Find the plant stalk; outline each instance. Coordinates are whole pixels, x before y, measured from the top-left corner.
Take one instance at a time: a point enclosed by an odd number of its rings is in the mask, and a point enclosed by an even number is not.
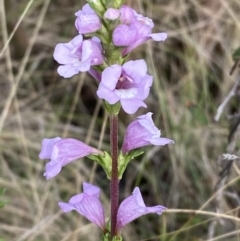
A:
[[[110,184],[110,189],[111,209],[111,241],[115,235],[116,237],[117,231],[117,214],[118,208],[119,194],[119,190],[118,169],[118,115],[110,115],[110,140],[111,146],[112,166],[112,172]]]

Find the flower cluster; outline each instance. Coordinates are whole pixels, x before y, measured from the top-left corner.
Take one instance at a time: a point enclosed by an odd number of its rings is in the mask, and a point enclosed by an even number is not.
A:
[[[105,222],[105,218],[104,209],[99,199],[100,193],[100,189],[93,185],[87,183],[83,183],[83,194],[78,194],[74,196],[70,199],[68,203],[60,202],[58,203],[63,212],[69,212],[73,210],[77,211],[80,214],[85,217],[90,221],[98,226],[104,231],[108,228]],[[117,215],[117,233],[120,233],[121,229],[126,225],[132,221],[143,215],[150,213],[156,213],[161,216],[162,212],[167,209],[163,206],[159,205],[151,207],[146,207],[144,202],[140,191],[138,187],[136,187],[133,192],[132,195],[127,198],[120,204]]]
[[[136,112],[139,107],[147,107],[143,100],[147,99],[152,82],[152,76],[148,75],[145,60],[130,61],[125,63],[125,56],[138,46],[150,39],[157,41],[164,41],[167,37],[167,33],[151,33],[154,25],[152,20],[137,13],[131,8],[123,5],[119,9],[111,8],[106,9],[103,13],[102,20],[99,16],[99,14],[92,9],[88,3],[83,8],[76,13],[76,17],[75,25],[79,35],[73,38],[70,42],[57,44],[54,53],[55,60],[61,65],[58,69],[58,73],[65,78],[69,78],[80,72],[88,72],[100,82],[97,93],[98,97],[107,101],[108,103],[113,104],[120,101],[125,112],[132,114]],[[108,23],[109,29],[106,29],[106,24],[102,23]],[[119,55],[116,60],[115,55]]]
[[[141,107],[147,107],[144,101],[148,96],[153,82],[153,77],[147,73],[147,64],[143,59],[126,61],[129,53],[138,46],[150,39],[157,41],[164,41],[167,37],[167,33],[152,33],[154,22],[149,18],[145,17],[129,7],[121,4],[123,0],[87,0],[88,4],[84,5],[82,9],[75,13],[76,18],[75,25],[78,35],[67,43],[60,43],[55,46],[54,58],[60,65],[57,70],[60,76],[68,78],[81,72],[88,72],[97,80],[98,86],[96,93],[98,97],[104,100],[104,105],[109,114],[112,121],[118,114],[120,107],[128,114],[134,114]],[[160,137],[161,133],[154,124],[152,118],[152,112],[140,116],[127,127],[120,153],[115,142],[115,153],[120,154],[112,157],[108,152],[99,150],[73,138],[62,139],[58,137],[42,140],[42,147],[39,158],[51,160],[46,164],[44,175],[48,180],[58,175],[64,166],[80,158],[87,157],[101,165],[106,173],[107,177],[119,185],[119,181],[129,162],[136,156],[141,154],[138,149],[145,146],[152,145],[162,146],[174,142],[169,139]],[[114,211],[116,215],[111,215],[111,232],[105,221],[104,209],[100,201],[100,188],[88,183],[83,183],[83,193],[73,196],[68,203],[59,202],[60,208],[65,212],[76,211],[101,228],[104,235],[110,235],[111,241],[115,237],[119,238],[120,231],[128,223],[145,214],[152,213],[160,214],[167,208],[160,206],[146,207],[139,189],[137,186],[131,195],[123,201]],[[111,189],[111,197],[119,191]]]

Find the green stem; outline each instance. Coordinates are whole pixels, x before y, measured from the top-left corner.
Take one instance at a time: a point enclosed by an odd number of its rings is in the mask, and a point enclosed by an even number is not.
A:
[[[118,209],[119,191],[118,169],[118,115],[110,115],[110,140],[111,146],[112,166],[112,172],[110,184],[110,189],[111,209],[111,241],[115,235],[116,237],[117,231],[117,213]]]

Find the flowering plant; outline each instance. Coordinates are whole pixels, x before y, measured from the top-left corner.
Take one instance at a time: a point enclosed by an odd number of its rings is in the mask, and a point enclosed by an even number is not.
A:
[[[141,194],[139,187],[135,187],[132,194],[118,205],[119,193],[119,182],[129,162],[135,157],[144,153],[139,148],[150,145],[158,145],[162,146],[174,142],[170,139],[160,137],[160,132],[154,124],[152,118],[152,113],[140,116],[127,127],[121,150],[118,152],[118,114],[121,108],[128,114],[134,114],[141,107],[148,107],[143,101],[148,97],[153,81],[153,77],[147,73],[147,64],[143,59],[126,61],[130,52],[138,46],[150,39],[157,41],[164,41],[167,37],[167,33],[151,33],[154,25],[152,20],[139,14],[131,8],[122,4],[122,0],[88,0],[86,5],[76,13],[75,26],[78,33],[69,43],[60,43],[55,47],[54,58],[59,63],[58,74],[65,78],[69,78],[80,72],[89,72],[98,82],[97,96],[104,100],[104,105],[109,115],[110,121],[110,140],[111,148],[110,152],[99,150],[73,138],[67,138],[63,139],[59,137],[49,139],[47,138],[42,141],[42,147],[39,158],[51,160],[46,164],[45,178],[49,179],[58,175],[64,166],[85,156],[98,163],[103,168],[110,183],[111,216],[108,223],[106,222],[104,210],[100,200],[100,188],[89,183],[83,182],[83,193],[74,195],[68,202],[62,202],[58,203],[63,212],[69,212],[74,210],[102,229],[103,241],[122,240],[121,231],[124,226],[141,216],[150,213],[162,214],[166,207],[159,205],[151,207],[146,207]]]

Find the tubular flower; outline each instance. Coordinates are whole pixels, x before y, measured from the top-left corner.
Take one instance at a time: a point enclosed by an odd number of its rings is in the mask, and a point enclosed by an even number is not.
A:
[[[102,49],[101,47],[100,40],[96,37],[90,40],[83,40],[82,35],[78,35],[69,42],[67,43],[60,43],[56,45],[54,53],[54,58],[58,63],[63,65],[58,67],[58,71],[59,75],[65,78],[69,78],[76,74],[80,72],[84,72],[89,71],[92,65],[99,65],[103,63]]]
[[[70,199],[68,203],[60,202],[58,204],[64,213],[65,212],[69,212],[73,210],[76,210],[77,212],[85,217],[91,222],[95,224],[101,228],[103,230],[105,230],[105,219],[104,210],[102,205],[99,199],[100,192],[99,188],[93,185],[92,185],[85,182],[83,184],[83,192],[82,194],[78,194],[74,196]]]
[[[93,33],[100,29],[101,29],[101,21],[99,17],[98,16],[89,5],[90,4],[85,4],[82,9],[75,13],[75,15],[77,18],[75,22],[76,29],[78,30],[79,34],[86,34]]]
[[[167,138],[160,138],[161,132],[154,124],[152,118],[152,113],[150,112],[145,115],[142,115],[137,118],[137,120],[133,121],[127,128],[123,143],[122,150],[124,154],[134,149],[145,146],[150,145],[161,145],[159,146],[165,145],[170,143],[174,143],[174,141]]]
[[[132,51],[133,49],[147,41],[147,40],[152,39],[155,41],[163,41],[167,38],[167,34],[165,33],[156,33],[152,34],[152,29],[154,26],[152,19],[145,17],[142,15],[137,13],[132,9],[126,6],[122,6],[119,11],[120,11],[121,17],[120,15],[121,24],[119,25],[114,29],[112,38],[115,46],[124,47],[126,47],[122,52],[123,55],[125,55]]]
[[[137,60],[135,61],[130,61],[126,63],[122,66],[116,64],[108,67],[103,71],[101,81],[98,88],[97,93],[98,97],[104,99],[111,104],[115,104],[116,102],[120,101],[121,105],[125,112],[132,114],[136,112],[140,106],[146,107],[146,104],[142,101],[146,99],[149,94],[150,89],[153,80],[152,76],[147,74],[147,68],[146,64],[144,60]]]
[[[118,210],[117,219],[117,232],[119,233],[122,228],[129,223],[143,215],[145,215],[151,213],[155,213],[159,215],[161,215],[163,211],[167,209],[166,207],[159,205],[151,207],[146,207],[146,206],[144,202],[140,191],[138,187],[136,187],[133,192],[132,195],[125,199],[120,205]]]
[[[42,147],[41,151],[39,155],[40,159],[50,159],[50,162],[47,163],[45,169],[46,167],[46,172],[43,174],[45,175],[47,180],[59,174],[63,166],[64,166],[73,161],[88,155],[93,154],[99,154],[102,152],[92,147],[87,145],[82,142],[72,138],[62,139],[59,137],[55,137],[57,138],[49,139],[43,139],[42,143]]]
[[[109,10],[108,8],[104,15],[105,18],[111,20],[117,20],[115,19],[119,18],[120,14],[118,10],[113,8],[109,8]]]

